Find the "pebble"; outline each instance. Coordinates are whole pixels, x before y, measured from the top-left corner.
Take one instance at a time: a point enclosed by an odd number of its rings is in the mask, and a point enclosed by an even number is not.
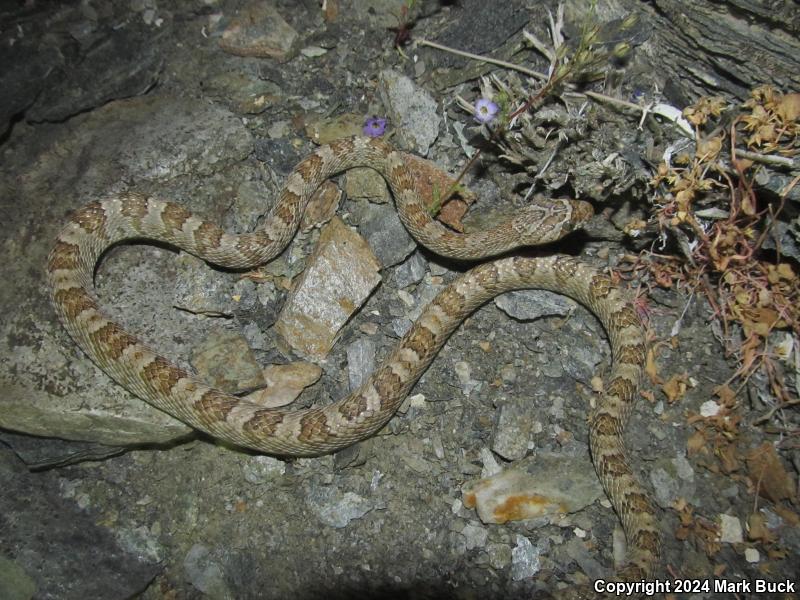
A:
[[[719,522],[720,526],[719,535],[719,541],[725,543],[735,544],[743,542],[743,535],[741,523],[738,517],[728,515],[723,513],[719,515]]]
[[[376,255],[380,263],[385,268],[403,262],[417,247],[416,243],[404,227],[393,205],[380,205],[370,204],[364,222],[360,225],[359,229]]]
[[[363,382],[375,369],[375,364],[376,344],[371,338],[361,338],[348,345],[346,352],[347,356],[349,387],[350,391],[357,389]]]
[[[413,253],[410,257],[396,267],[393,272],[393,277],[395,285],[399,288],[404,288],[420,282],[424,278],[427,266],[427,262],[419,251]]]
[[[701,416],[706,417],[710,417],[715,416],[719,413],[720,409],[720,405],[716,401],[712,400],[708,400],[700,406],[700,412]]]
[[[421,156],[427,156],[429,148],[438,137],[441,118],[439,114],[438,103],[428,91],[416,85],[413,80],[399,72],[391,69],[386,69],[380,73],[379,80],[380,84],[379,91],[383,104],[387,107],[391,121],[395,124],[395,129],[401,146]]]
[[[252,484],[259,485],[286,473],[286,465],[284,461],[268,456],[262,455],[258,455],[249,458],[243,467],[243,472],[245,480]]]
[[[505,402],[500,406],[498,418],[493,430],[492,439],[492,450],[504,459],[513,461],[523,458],[527,453],[531,442],[533,421],[530,417],[530,403],[524,399],[515,397]]]
[[[542,290],[524,290],[508,292],[497,296],[494,300],[495,305],[512,318],[520,320],[533,320],[545,316],[566,316],[572,313],[576,305],[574,301],[560,295]]]
[[[224,598],[233,597],[226,583],[223,569],[214,559],[209,548],[201,544],[195,544],[189,551],[184,559],[183,566],[189,581],[198,591],[211,598]]]
[[[505,569],[512,562],[512,548],[506,544],[498,543],[492,543],[485,548],[489,559],[489,563],[494,569],[499,570]]]
[[[462,530],[461,533],[466,539],[466,549],[468,550],[485,546],[488,539],[488,533],[487,529],[478,525],[469,522]]]
[[[518,581],[531,578],[540,570],[541,562],[540,560],[541,550],[538,546],[534,546],[527,537],[517,534],[516,539],[516,545],[512,550],[512,580]]]
[[[244,336],[240,333],[220,329],[213,332],[196,347],[191,361],[198,373],[213,385],[229,393],[236,393],[261,388],[266,384],[261,367],[257,362]]]
[[[306,499],[307,504],[318,519],[326,525],[336,528],[343,528],[352,520],[360,518],[377,507],[369,500],[350,491],[342,493],[337,488],[323,487],[312,491]]]

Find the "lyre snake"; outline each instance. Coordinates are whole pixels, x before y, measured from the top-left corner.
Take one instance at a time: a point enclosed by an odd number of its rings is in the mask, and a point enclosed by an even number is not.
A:
[[[454,233],[430,217],[415,189],[414,182],[401,156],[383,141],[352,137],[319,148],[296,167],[288,178],[279,199],[260,231],[233,236],[190,213],[183,206],[130,193],[92,202],[77,210],[62,230],[48,259],[47,270],[54,307],[72,338],[97,365],[129,391],[188,424],[226,442],[277,455],[307,456],[333,452],[374,434],[386,424],[453,331],[475,309],[498,294],[514,289],[541,288],[567,295],[588,307],[601,321],[609,337],[613,363],[606,387],[590,417],[590,448],[598,475],[622,522],[628,542],[628,564],[617,576],[630,582],[650,577],[658,560],[659,536],[653,504],[628,464],[622,435],[636,396],[646,348],[640,320],[623,293],[609,277],[567,255],[542,258],[510,257],[483,263],[462,275],[441,291],[378,369],[354,392],[331,405],[293,411],[266,408],[212,388],[149,348],[102,312],[93,290],[93,274],[98,259],[110,245],[133,238],[163,241],[219,266],[242,269],[258,266],[277,256],[293,237],[310,196],[323,181],[337,172],[364,165],[380,172],[390,186],[403,223],[415,239],[436,253],[469,261],[505,253],[516,247],[550,242],[583,225],[593,213],[588,203],[553,199],[521,210],[515,217],[491,229],[469,234]]]

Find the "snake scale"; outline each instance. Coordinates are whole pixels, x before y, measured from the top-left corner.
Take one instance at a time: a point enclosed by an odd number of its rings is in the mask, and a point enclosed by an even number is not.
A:
[[[277,203],[258,232],[232,235],[190,213],[182,206],[131,193],[92,202],[77,210],[61,231],[48,259],[47,270],[53,303],[61,321],[75,342],[102,370],[135,395],[197,429],[232,444],[282,456],[311,456],[335,451],[371,436],[386,424],[453,331],[475,309],[497,295],[510,290],[540,288],[567,295],[588,307],[601,321],[609,337],[613,362],[607,385],[590,417],[590,448],[598,475],[622,523],[628,543],[627,564],[617,575],[620,580],[633,581],[650,578],[658,561],[660,539],[653,504],[629,465],[622,437],[637,391],[646,349],[640,320],[622,291],[605,275],[569,256],[531,257],[510,256],[478,265],[441,290],[382,364],[355,392],[330,405],[293,411],[265,408],[213,388],[153,351],[103,312],[93,291],[93,275],[98,260],[109,246],[128,239],[148,239],[172,245],[219,266],[241,269],[256,267],[276,256],[292,239],[311,195],[326,178],[353,167],[366,166],[377,170],[389,184],[403,223],[417,241],[439,254],[467,261],[506,253],[516,247],[550,242],[583,225],[593,215],[591,206],[582,201],[551,200],[524,208],[511,219],[491,229],[468,234],[455,233],[431,219],[415,189],[414,182],[402,156],[381,140],[350,137],[319,148],[292,171]]]

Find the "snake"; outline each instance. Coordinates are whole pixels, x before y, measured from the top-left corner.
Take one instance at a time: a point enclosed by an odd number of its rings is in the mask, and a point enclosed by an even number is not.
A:
[[[629,464],[623,434],[637,396],[647,348],[641,319],[626,292],[607,274],[569,255],[529,256],[514,249],[554,241],[583,226],[593,215],[592,205],[581,200],[542,199],[523,208],[493,227],[469,233],[457,233],[432,218],[415,186],[414,177],[401,153],[380,138],[350,137],[320,146],[294,168],[261,226],[254,232],[233,235],[176,203],[128,191],[88,203],[75,211],[61,230],[48,257],[46,268],[52,302],[58,317],[73,340],[96,365],[129,392],[196,429],[226,443],[281,457],[315,456],[340,450],[377,433],[393,416],[406,396],[459,324],[489,299],[508,291],[533,288],[549,290],[567,296],[586,306],[604,326],[613,357],[607,381],[589,416],[589,446],[596,472],[623,526],[627,542],[626,564],[615,575],[622,582],[651,578],[659,560],[660,536],[653,502]],[[214,265],[231,269],[251,269],[277,256],[293,238],[312,193],[329,177],[355,167],[370,167],[382,175],[391,190],[401,222],[418,242],[437,254],[465,261],[483,261],[449,283],[428,305],[378,368],[351,394],[333,403],[299,410],[268,408],[214,388],[154,351],[104,312],[94,291],[94,273],[99,260],[109,247],[127,240],[150,240],[186,251]]]

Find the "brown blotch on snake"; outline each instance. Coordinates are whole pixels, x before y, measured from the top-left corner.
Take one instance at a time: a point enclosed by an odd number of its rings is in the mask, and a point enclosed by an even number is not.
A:
[[[124,201],[123,202],[121,211],[123,216],[127,217],[135,223],[140,223],[142,218],[147,214],[150,206],[147,198],[138,194],[130,194],[120,199]]]
[[[359,415],[366,413],[368,405],[368,400],[366,396],[362,394],[357,395],[351,395],[347,402],[343,402],[339,408],[338,412],[348,420],[352,421],[358,418]]]
[[[621,362],[637,364],[645,362],[646,356],[646,346],[643,344],[634,344],[623,346],[618,353],[618,358]]]
[[[157,358],[145,366],[143,370],[146,376],[161,393],[168,394],[176,383],[181,379],[186,377],[186,372],[181,369],[175,367],[165,359],[161,357]]]
[[[238,402],[234,401],[233,397],[213,389],[209,389],[193,405],[196,410],[219,420],[224,421],[229,413],[237,406]]]
[[[102,231],[106,223],[106,213],[104,208],[100,202],[91,202],[83,207],[74,217],[74,221],[78,223],[83,229],[90,233],[97,233]]]
[[[71,288],[54,290],[54,301],[58,302],[61,306],[65,316],[69,319],[76,320],[84,311],[96,308],[96,303],[93,298],[81,288],[73,287]],[[53,262],[63,264],[65,261],[58,257]]]
[[[53,268],[61,270],[73,270],[79,267],[79,248],[77,245],[61,241],[57,241],[53,251],[54,256],[52,264]]]
[[[283,414],[270,409],[263,409],[255,411],[249,420],[245,423],[243,427],[246,432],[258,436],[270,436],[275,434],[277,428],[283,421]]]
[[[166,226],[176,233],[181,231],[185,222],[190,218],[191,213],[183,207],[173,203],[168,203],[161,215],[162,220]]]
[[[110,358],[115,360],[119,358],[127,348],[137,346],[138,340],[133,336],[129,334],[118,325],[112,322],[108,322],[90,334],[91,338],[96,344],[105,348]]]

